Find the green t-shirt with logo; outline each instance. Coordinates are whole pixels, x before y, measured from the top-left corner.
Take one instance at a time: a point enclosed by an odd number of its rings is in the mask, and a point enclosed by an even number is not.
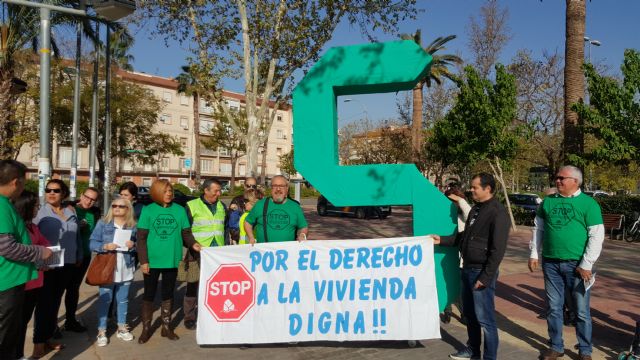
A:
[[[256,203],[245,220],[254,226],[254,232],[259,243],[265,242],[263,226],[264,227],[263,212],[265,201],[269,202],[267,208],[267,237],[268,242],[279,242],[296,240],[296,230],[308,227],[308,225],[300,205],[291,199],[287,199],[284,203],[280,204],[274,203],[271,198],[265,198]]]
[[[182,257],[182,230],[190,228],[190,226],[185,209],[177,204],[173,203],[168,207],[162,207],[155,202],[143,208],[137,225],[138,229],[148,230],[147,243],[147,250],[150,268],[177,268]]]
[[[25,262],[18,262],[6,259],[0,255],[0,291],[4,291],[11,288],[21,285],[36,278],[38,274],[34,264]],[[13,206],[7,197],[0,195],[0,212],[3,218],[0,222],[0,234],[10,234],[19,244],[32,245],[31,240],[23,219],[18,214]]]
[[[96,218],[94,212],[90,209],[85,209],[80,206],[76,206],[76,213],[78,217],[80,231],[80,235],[82,240],[82,246],[84,255],[84,259],[91,259],[90,241],[90,237],[95,227],[96,223]]]
[[[544,220],[544,231],[542,255],[546,258],[564,260],[581,260],[586,248],[588,239],[588,227],[596,225],[603,224],[600,206],[594,199],[581,192],[577,197],[563,197],[558,194],[546,197],[538,211],[538,215]]]

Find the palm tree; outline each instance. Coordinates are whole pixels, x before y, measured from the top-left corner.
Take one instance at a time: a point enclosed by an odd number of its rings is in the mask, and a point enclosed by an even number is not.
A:
[[[194,118],[193,123],[193,127],[195,135],[195,149],[193,165],[193,169],[195,173],[195,180],[196,184],[200,184],[200,149],[201,145],[200,138],[200,120],[199,116],[200,92],[199,84],[190,66],[182,66],[181,68],[182,72],[175,78],[178,82],[178,92],[193,97],[194,102],[193,107],[193,114]]]
[[[582,67],[584,60],[584,40],[586,17],[586,0],[566,0],[566,27],[565,42],[564,95],[564,115],[565,119],[564,138],[564,144],[563,148],[565,161],[568,161],[567,157],[572,154],[583,154],[584,142],[583,135],[579,128],[579,121],[578,114],[571,110],[572,105],[582,100],[584,95],[584,75],[582,71]]]
[[[430,88],[434,82],[439,85],[443,83],[443,78],[452,79],[453,75],[450,70],[450,66],[456,64],[460,64],[464,61],[459,57],[452,54],[446,54],[440,55],[436,53],[445,49],[445,44],[457,37],[456,35],[451,35],[444,37],[438,37],[423,50],[432,56],[432,62],[429,73],[417,83],[413,90],[412,109],[412,146],[414,154],[414,163],[419,161],[423,140],[422,127],[423,129],[423,91],[425,86]],[[414,35],[404,34],[400,36],[404,40],[412,40],[422,47],[421,36],[421,31],[418,29]]]

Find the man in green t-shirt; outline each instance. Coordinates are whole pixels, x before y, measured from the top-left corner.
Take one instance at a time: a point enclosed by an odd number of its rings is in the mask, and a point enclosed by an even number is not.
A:
[[[284,176],[278,175],[273,178],[271,184],[271,197],[264,198],[257,203],[246,217],[244,225],[250,244],[254,244],[256,240],[254,236],[254,226],[257,235],[257,242],[278,242],[298,240],[306,240],[308,232],[308,225],[303,213],[302,209],[298,203],[293,200],[287,198],[288,189],[289,185],[287,180]]]
[[[0,160],[0,216],[2,220],[0,224],[0,357],[10,359],[16,358],[19,325],[22,320],[22,306],[24,299],[24,284],[38,277],[34,262],[48,259],[52,254],[51,250],[43,246],[31,245],[31,241],[23,219],[17,213],[10,200],[20,195],[24,189],[26,168],[23,164],[13,160]]]
[[[528,265],[532,272],[539,266],[539,249],[542,249],[542,267],[544,275],[547,304],[547,321],[551,347],[541,357],[546,360],[554,360],[564,355],[563,332],[563,310],[565,294],[570,294],[576,317],[576,330],[580,360],[592,360],[592,323],[590,313],[590,288],[593,275],[593,267],[601,252],[604,239],[604,229],[600,206],[594,199],[581,192],[582,173],[577,167],[565,166],[560,168],[555,178],[558,193],[545,198],[537,212],[533,237],[530,243],[531,250]]]

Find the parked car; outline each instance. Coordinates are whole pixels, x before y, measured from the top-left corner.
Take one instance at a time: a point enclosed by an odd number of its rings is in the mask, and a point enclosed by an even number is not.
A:
[[[319,195],[317,202],[317,211],[320,216],[325,216],[330,214],[351,215],[359,219],[378,217],[383,219],[389,216],[392,213],[391,206],[345,206],[341,207],[335,206],[324,197],[325,196]]]
[[[608,193],[600,190],[597,190],[593,191],[584,191],[585,194],[592,197],[608,197],[611,195]]]
[[[520,194],[517,193],[513,194],[508,195],[510,203],[515,206],[517,206],[535,214],[537,210],[539,205],[542,203],[542,199],[538,195],[534,194]]]
[[[144,186],[140,186],[138,189],[138,194],[137,201],[145,205],[152,203],[149,192],[149,187]],[[188,201],[196,198],[196,197],[182,193],[180,190],[174,189],[174,202],[184,207]]]

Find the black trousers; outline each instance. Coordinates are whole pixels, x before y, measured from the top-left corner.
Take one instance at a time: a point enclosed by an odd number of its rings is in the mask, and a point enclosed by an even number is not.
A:
[[[65,264],[63,267],[51,269],[44,272],[44,284],[41,290],[41,300],[36,304],[35,313],[35,320],[37,325],[34,329],[34,333],[33,342],[37,344],[46,342],[52,337],[57,325],[57,317],[64,291],[68,287],[74,273],[80,269],[73,264]]]
[[[16,358],[18,341],[18,332],[15,330],[19,329],[22,319],[22,308],[24,300],[24,284],[0,291],[0,360],[10,359],[12,360]]]
[[[157,291],[160,275],[162,275],[161,294],[161,298],[163,301],[168,300],[173,300],[173,296],[177,277],[177,268],[171,268],[165,269],[151,268],[149,274],[144,276],[144,288],[143,301],[154,301],[155,295]]]
[[[81,265],[79,268],[75,268],[71,275],[71,278],[67,286],[65,296],[65,303],[66,321],[71,322],[77,321],[75,317],[78,305],[79,299],[79,289],[81,285],[88,268],[91,260],[91,256],[85,256]]]
[[[24,347],[26,336],[27,328],[28,324],[31,319],[36,305],[41,295],[41,288],[34,288],[36,289],[26,290],[25,292],[22,312],[21,319],[21,323],[18,332],[17,352],[16,359],[24,358]],[[34,329],[36,325],[34,322]]]

